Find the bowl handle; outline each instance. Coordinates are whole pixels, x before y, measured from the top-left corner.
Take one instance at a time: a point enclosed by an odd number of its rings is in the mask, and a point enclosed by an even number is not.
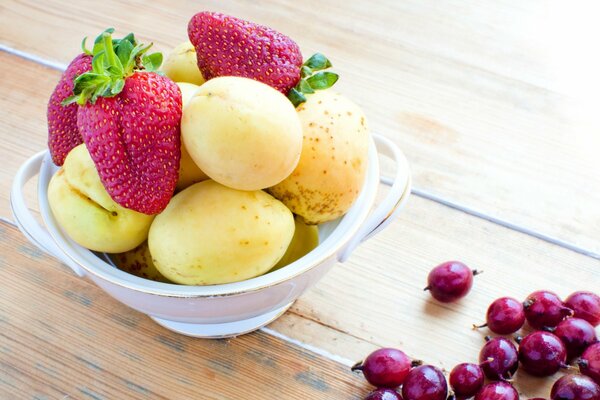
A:
[[[11,207],[15,221],[18,227],[25,236],[42,251],[55,257],[68,266],[79,276],[84,276],[84,271],[77,265],[69,260],[65,259],[64,254],[56,244],[46,229],[38,223],[27,206],[23,191],[25,184],[33,177],[38,174],[47,151],[42,151],[29,158],[18,170],[13,182],[11,190],[10,201]]]
[[[392,159],[396,165],[396,170],[394,178],[380,176],[381,183],[391,186],[386,196],[368,217],[355,236],[350,240],[345,248],[340,254],[338,261],[345,262],[357,246],[382,230],[390,224],[398,214],[407,202],[411,188],[411,182],[409,166],[405,157],[396,145],[388,139],[378,134],[373,134],[373,138],[380,154],[384,155]]]

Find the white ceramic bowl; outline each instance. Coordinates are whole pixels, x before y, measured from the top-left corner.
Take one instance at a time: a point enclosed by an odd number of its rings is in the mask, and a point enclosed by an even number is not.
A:
[[[89,278],[110,295],[125,304],[149,316],[166,328],[186,335],[209,338],[219,338],[238,335],[260,328],[283,314],[300,295],[315,284],[336,262],[344,262],[356,246],[382,229],[397,215],[409,196],[411,182],[407,161],[395,144],[379,135],[373,135],[369,151],[369,162],[365,184],[356,202],[344,216],[334,221],[319,225],[319,246],[304,257],[285,267],[258,277],[234,283],[206,286],[186,286],[156,282],[137,277],[120,270],[109,263],[105,255],[93,252],[76,244],[59,227],[50,210],[47,199],[47,190],[50,179],[57,169],[47,151],[40,152],[23,164],[16,175],[11,192],[11,205],[16,222],[23,233],[42,250],[57,258],[71,268],[77,275]],[[378,151],[396,162],[396,172],[394,178],[384,180],[392,185],[382,201],[374,209],[374,204],[380,181]],[[26,205],[23,193],[23,185],[38,173],[38,197],[40,210],[46,229],[37,222]]]

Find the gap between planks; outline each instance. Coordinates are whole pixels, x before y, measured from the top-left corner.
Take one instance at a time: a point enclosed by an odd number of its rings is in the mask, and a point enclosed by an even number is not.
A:
[[[48,60],[29,53],[18,50],[8,46],[0,42],[0,50],[9,54],[17,56],[26,60],[31,61],[35,63],[40,64],[55,70],[64,71],[68,65],[62,63]]]
[[[549,243],[592,258],[600,260],[600,254],[582,247],[570,242],[562,240],[528,228],[524,226],[493,216],[479,210],[459,204],[423,190],[413,187],[411,193],[416,196],[432,201],[467,214],[501,226],[536,238]],[[381,179],[387,184],[385,176]]]
[[[582,247],[570,242],[542,233],[519,224],[514,223],[468,206],[461,204],[434,194],[422,189],[413,187],[411,193],[416,196],[435,202],[470,215],[504,227],[536,238],[549,243],[592,258],[600,260],[600,254]],[[7,53],[56,70],[63,71],[66,69],[66,65],[62,63],[50,60],[13,48],[0,42],[0,50]],[[382,182],[389,185],[393,182],[388,178],[382,176]]]

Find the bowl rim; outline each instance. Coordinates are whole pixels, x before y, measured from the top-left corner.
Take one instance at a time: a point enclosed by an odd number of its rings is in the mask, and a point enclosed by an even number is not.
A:
[[[89,274],[120,287],[151,295],[182,298],[213,297],[233,296],[265,289],[269,287],[281,284],[307,272],[339,253],[357,232],[369,214],[374,204],[380,179],[378,153],[372,134],[369,139],[368,164],[364,182],[360,194],[346,214],[336,220],[319,225],[319,227],[335,224],[330,234],[313,250],[303,257],[280,269],[242,281],[222,284],[195,286],[157,282],[132,275],[113,266],[96,253],[77,244],[59,227],[51,212],[47,199],[47,190],[49,182],[57,167],[52,163],[49,153],[46,154],[40,168],[38,183],[38,201],[42,218],[52,239],[64,254]]]

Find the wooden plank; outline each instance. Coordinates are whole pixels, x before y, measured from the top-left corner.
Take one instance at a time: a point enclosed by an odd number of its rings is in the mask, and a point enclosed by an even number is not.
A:
[[[167,0],[141,4],[111,0],[100,3],[56,1],[43,2],[7,0],[0,15],[0,41],[5,45],[65,64],[76,54],[81,36],[92,35],[112,24],[122,33],[133,30],[165,51],[185,38],[187,19],[201,8],[218,10],[272,26],[296,38],[306,54],[319,49],[329,55],[342,75],[338,88],[359,103],[366,111],[373,129],[395,140],[406,153],[413,166],[415,187],[600,253],[600,211],[597,206],[600,195],[600,171],[596,165],[596,150],[600,145],[600,123],[595,117],[594,88],[600,87],[595,61],[589,59],[586,43],[596,37],[597,24],[584,24],[594,13],[581,7],[561,6],[539,1],[524,4],[505,1],[478,2],[477,7],[467,1],[384,1],[375,6],[355,1],[340,7],[333,1],[309,1],[294,3],[272,0],[256,5],[241,1],[196,3]],[[555,30],[558,17],[562,23],[572,23],[572,29]]]
[[[255,399],[269,397],[287,399],[360,399],[367,389],[362,380],[351,373],[348,367],[319,356],[302,348],[260,332],[229,340],[204,340],[189,338],[167,331],[144,316],[116,302],[89,281],[76,278],[71,272],[30,245],[15,227],[0,221],[0,267],[6,284],[0,292],[0,398],[21,399],[41,398],[144,399],[187,399],[191,398],[214,399]]]
[[[49,96],[60,76],[59,72],[0,51],[0,75],[6,77],[0,84],[1,89],[5,95],[0,97],[0,108],[3,112],[0,122],[0,157],[2,164],[0,171],[0,217],[9,218],[11,214],[9,203],[10,186],[19,166],[34,154],[47,147],[46,107]],[[36,208],[35,180],[27,186],[26,199]]]

